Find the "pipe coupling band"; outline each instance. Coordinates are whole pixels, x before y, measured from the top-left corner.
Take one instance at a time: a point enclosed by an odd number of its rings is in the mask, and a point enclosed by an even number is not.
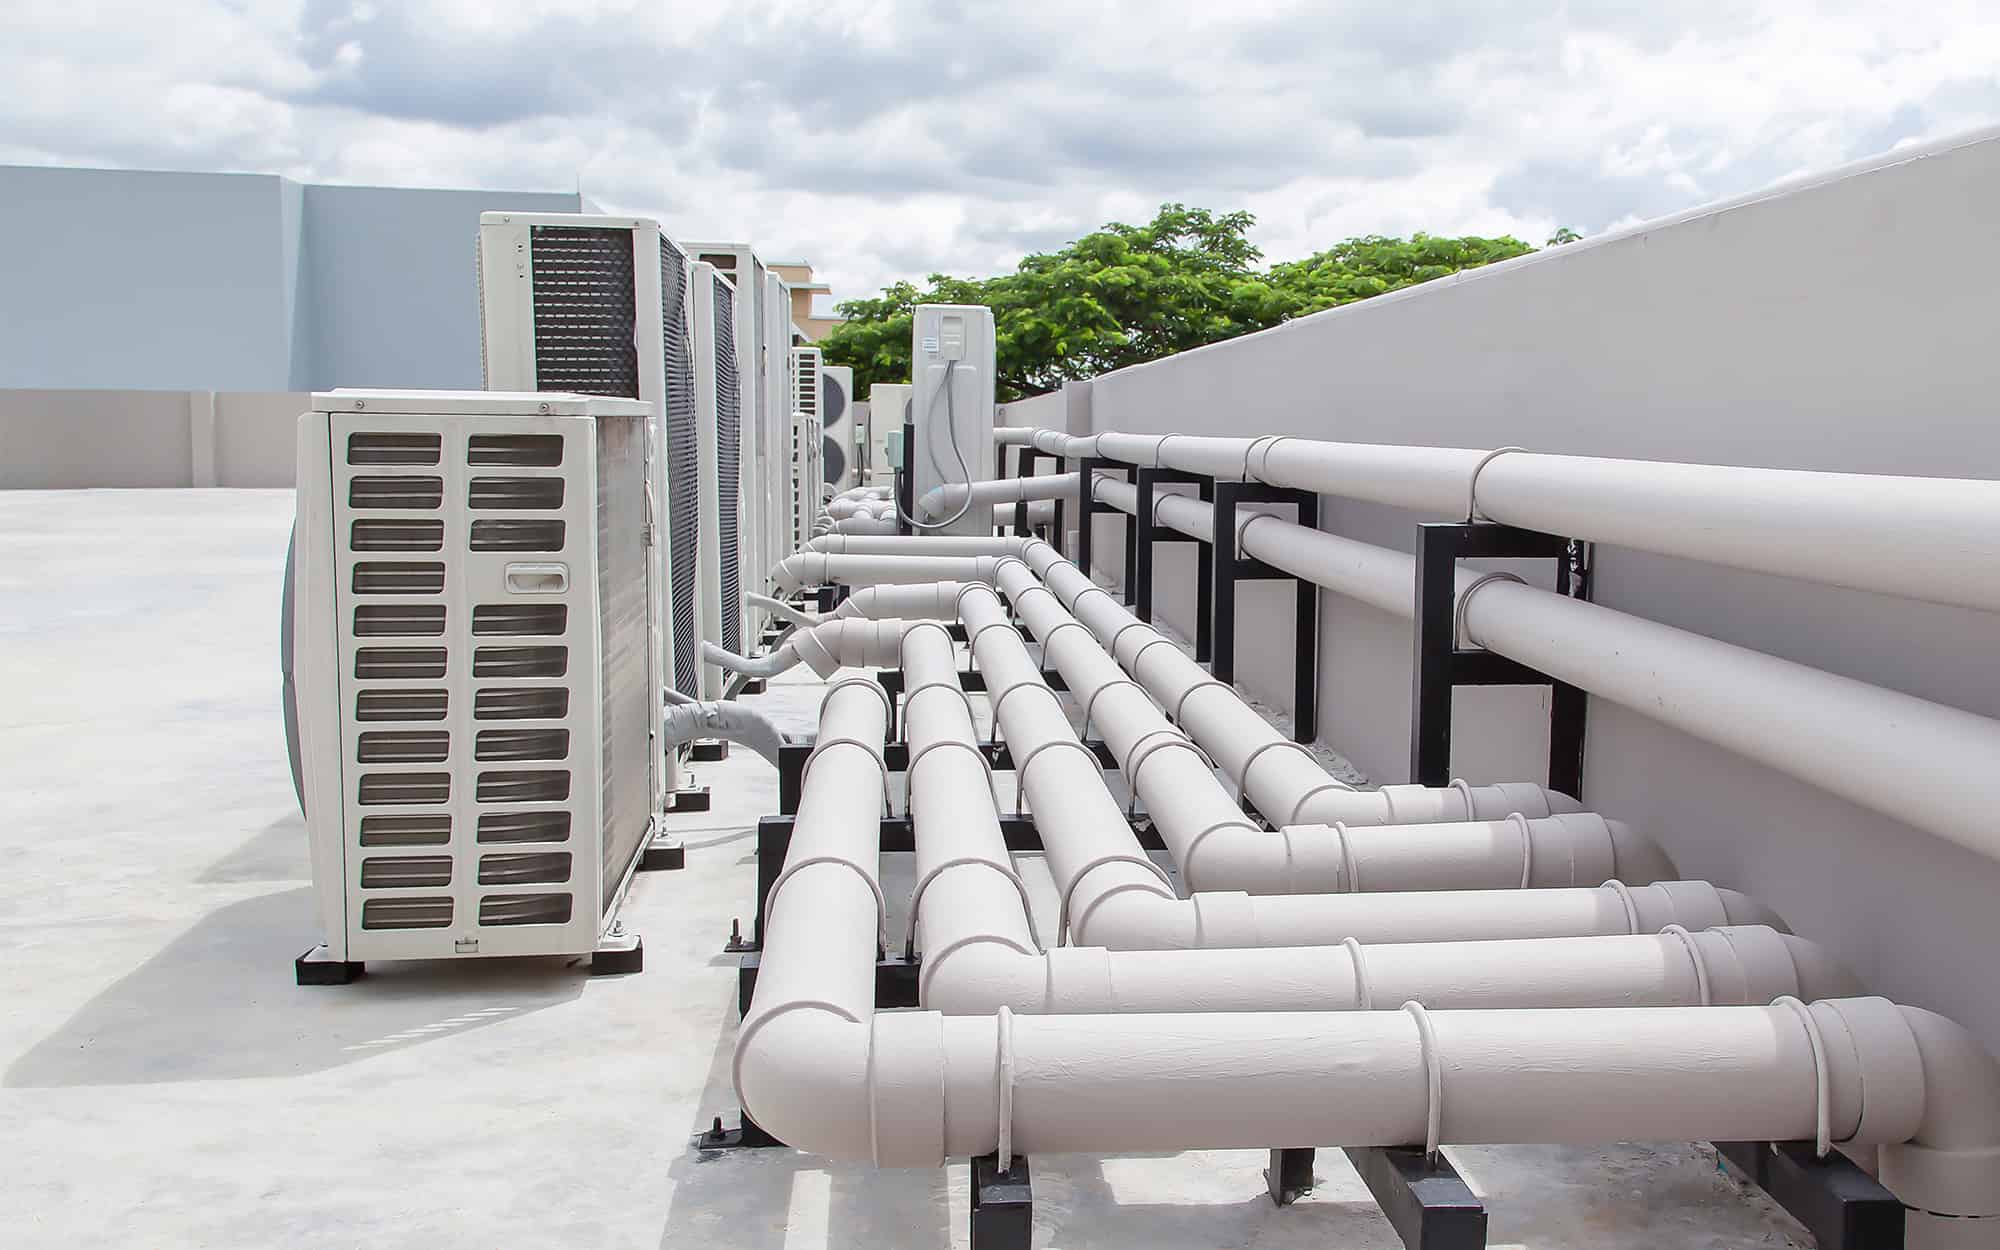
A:
[[[1455,603],[1451,637],[1455,647],[1461,645],[1464,638],[1464,622],[1467,609],[1474,592],[1490,582],[1505,581],[1526,585],[1525,581],[1516,574],[1505,572],[1488,572],[1478,577],[1460,593]]]
[[[1124,633],[1135,628],[1148,630],[1152,628],[1149,624],[1135,619],[1127,622],[1116,630],[1104,648],[1115,659],[1117,654],[1117,650]],[[1136,664],[1136,655],[1134,662]]]
[[[1670,936],[1678,940],[1688,956],[1692,964],[1697,986],[1698,1006],[1713,1006],[1712,987],[1705,963],[1693,936],[1683,925],[1669,924],[1660,931],[1662,936]]]
[[[825,864],[840,865],[855,873],[867,884],[877,905],[878,941],[886,946],[888,912],[885,897],[875,877],[851,859],[834,855],[819,855],[786,864],[765,895],[764,911],[766,927],[770,927],[775,916],[775,903],[781,888],[794,874],[808,867]]]
[[[998,802],[993,798],[995,788],[991,760],[973,744],[960,739],[942,738],[927,743],[912,755],[905,768],[906,789],[905,810],[914,819],[915,813],[911,801],[917,764],[930,752],[941,747],[958,747],[972,752],[978,759],[985,771],[990,801]]]
[[[1253,750],[1243,764],[1239,778],[1239,798],[1248,794],[1251,769],[1261,756],[1272,749],[1289,749],[1302,755],[1315,769],[1319,769],[1318,760],[1304,744],[1289,739],[1277,738],[1263,744]],[[1292,815],[1296,816],[1296,809]]]
[[[1043,650],[1045,657],[1054,639],[1065,629],[1072,628],[1081,629],[1094,645],[1095,639],[1088,629],[1079,621],[1072,618],[1059,623],[1049,630],[1047,634],[1038,640]]]
[[[889,770],[879,745],[849,737],[837,737],[816,743],[801,770],[800,790],[802,794],[807,786],[813,766],[824,751],[836,746],[844,745],[861,747],[877,765],[882,784],[883,810],[886,815],[893,811],[888,778]]]
[[[1243,461],[1242,480],[1248,481],[1252,480],[1265,481],[1261,474],[1267,466],[1269,451],[1278,443],[1292,436],[1278,435],[1265,435],[1254,439],[1246,446]],[[1254,476],[1250,468],[1250,461],[1258,452],[1261,446],[1265,458],[1259,462],[1259,471]]]
[[[895,716],[894,704],[887,692],[873,677],[849,676],[833,683],[823,696],[818,709],[817,719],[824,720],[828,702],[842,689],[852,686],[866,686],[882,701],[885,712],[885,723],[893,723]]]
[[[1817,1020],[1806,1005],[1796,997],[1787,995],[1777,998],[1771,1005],[1774,1010],[1781,1007],[1788,1009],[1798,1018],[1807,1035],[1815,1071],[1815,1147],[1817,1156],[1824,1158],[1832,1148],[1831,1131],[1831,1080],[1824,1038]]]
[[[964,856],[950,859],[934,866],[917,882],[910,897],[908,921],[906,929],[905,954],[906,959],[913,957],[916,932],[923,898],[933,881],[948,869],[969,866],[983,866],[1000,874],[1012,884],[1019,896],[1025,917],[1032,918],[1032,910],[1028,891],[1023,881],[1013,868],[988,859],[972,856]],[[1038,942],[1035,948],[1039,954],[1042,950]]]
[[[931,689],[945,689],[953,691],[961,697],[969,725],[977,726],[969,696],[959,679],[955,678],[949,681],[939,680],[922,683],[907,691],[904,697],[906,709],[912,705],[916,696]]]
[[[1626,917],[1628,934],[1639,935],[1642,931],[1639,912],[1631,891],[1623,882],[1614,878],[1604,882],[1600,888],[1612,891],[1621,903]]]
[[[1425,1151],[1427,1158],[1435,1159],[1441,1144],[1442,1102],[1442,1064],[1433,1026],[1426,1010],[1420,1002],[1412,999],[1403,1005],[1402,1010],[1410,1015],[1416,1024],[1427,1079],[1426,1134]]]
[[[986,622],[968,636],[968,649],[976,649],[980,637],[988,630],[996,628],[1001,628],[1013,633],[1018,637],[1018,629],[1011,620],[1000,620]]]
[[[1089,729],[1093,722],[1094,706],[1099,696],[1114,688],[1127,687],[1135,689],[1150,700],[1150,696],[1143,686],[1128,677],[1121,677],[1097,687],[1085,702],[1081,736],[1087,738]]]
[[[1357,1009],[1363,1011],[1373,1011],[1372,995],[1367,978],[1362,946],[1354,936],[1350,935],[1342,939],[1341,944],[1349,956],[1354,977]]]
[[[1141,645],[1134,655],[1127,670],[1136,673],[1145,653],[1153,647],[1160,645],[1167,645],[1179,653],[1179,647],[1173,640],[1163,636],[1158,636]],[[1114,638],[1114,648],[1116,642]]]
[[[1508,446],[1489,451],[1476,463],[1470,474],[1467,485],[1467,500],[1466,523],[1472,523],[1478,519],[1476,496],[1477,485],[1480,474],[1492,461],[1505,454],[1512,452],[1524,452],[1526,449],[1516,446]]]
[[[997,742],[1001,736],[1001,712],[1007,699],[1015,692],[1023,689],[1040,690],[1050,697],[1057,712],[1067,721],[1067,715],[1060,696],[1053,688],[1039,680],[1023,680],[1008,687],[992,698],[992,714],[991,741]]]
[[[1231,684],[1211,677],[1196,683],[1184,690],[1176,701],[1170,717],[1177,723],[1183,720],[1184,705],[1190,696],[1204,689],[1217,688],[1227,691],[1233,696],[1240,698]]]
[[[1070,924],[1072,898],[1077,888],[1093,870],[1115,863],[1127,863],[1143,867],[1158,878],[1170,899],[1178,897],[1170,878],[1158,864],[1146,856],[1127,853],[1113,853],[1095,858],[1084,865],[1072,878],[1060,899],[1057,944],[1067,944]]]
[[[1028,752],[1027,756],[1016,762],[1015,769],[1018,778],[1015,815],[1021,815],[1026,794],[1029,766],[1043,751],[1057,747],[1072,748],[1085,755],[1093,771],[1101,773],[1097,756],[1075,738],[1053,738],[1037,745]]]

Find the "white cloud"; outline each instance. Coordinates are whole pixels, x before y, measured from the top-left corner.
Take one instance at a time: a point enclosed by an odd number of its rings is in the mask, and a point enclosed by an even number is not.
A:
[[[245,0],[92,6],[15,0],[0,23],[0,160],[266,171],[331,181],[583,190],[611,209],[655,214],[686,237],[749,237],[770,254],[810,258],[843,295],[936,270],[988,273],[1112,218],[1144,218],[1162,200],[1253,210],[1268,257],[1294,258],[1354,232],[1512,232],[1536,242],[1559,223],[1592,232],[2000,116],[2000,15],[1981,3],[1909,5],[1721,0],[1640,9],[1620,3],[1405,0],[1074,5],[864,0],[697,6],[654,0],[261,3]]]

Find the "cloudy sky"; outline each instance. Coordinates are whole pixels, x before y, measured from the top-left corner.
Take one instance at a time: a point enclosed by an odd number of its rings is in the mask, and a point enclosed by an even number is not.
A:
[[[1802,0],[1317,0],[1153,0],[1139,4],[861,0],[306,0],[0,1],[0,162],[275,172],[317,181],[561,190],[577,187],[610,210],[656,215],[681,237],[749,236],[768,257],[806,257],[846,296],[935,270],[986,274],[1111,219],[1142,220],[1163,200],[1254,211],[1267,257],[1289,259],[1354,233],[1509,232],[1538,243],[1558,224],[1592,233],[2000,117],[2000,2],[1807,3]]]

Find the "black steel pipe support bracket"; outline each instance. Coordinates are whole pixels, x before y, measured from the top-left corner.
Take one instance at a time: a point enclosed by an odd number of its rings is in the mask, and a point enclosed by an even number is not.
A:
[[[1288,503],[1295,507],[1297,525],[1314,530],[1319,526],[1319,496],[1315,493],[1258,483],[1215,480],[1213,484],[1213,526],[1212,657],[1209,670],[1216,679],[1234,684],[1236,652],[1236,588],[1240,582],[1258,580],[1292,581],[1295,593],[1295,624],[1293,714],[1295,740],[1310,744],[1317,736],[1317,703],[1319,660],[1319,586],[1240,553],[1237,541],[1240,505],[1251,503]]]
[[[1164,484],[1191,483],[1198,487],[1197,498],[1213,506],[1215,481],[1204,475],[1167,468],[1143,467],[1136,469],[1137,509],[1132,522],[1136,535],[1135,575],[1136,587],[1135,615],[1144,622],[1152,622],[1155,589],[1153,547],[1159,543],[1193,543],[1197,548],[1195,661],[1208,664],[1213,652],[1213,628],[1214,554],[1211,544],[1157,523],[1155,511],[1158,500],[1157,486]]]

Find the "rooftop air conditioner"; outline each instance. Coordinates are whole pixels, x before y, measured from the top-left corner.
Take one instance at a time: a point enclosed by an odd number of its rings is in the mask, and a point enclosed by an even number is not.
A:
[[[856,426],[853,399],[853,370],[845,366],[823,366],[821,372],[821,401],[819,414],[823,437],[821,458],[824,484],[837,492],[857,484],[859,479],[855,441]]]
[[[778,398],[766,389],[772,353],[782,358],[789,341],[781,332],[773,336],[774,311],[788,316],[789,296],[772,293],[770,272],[749,244],[738,242],[694,242],[687,245],[692,259],[711,265],[732,289],[732,321],[740,413],[739,496],[743,505],[740,517],[738,584],[754,592],[777,556],[766,550],[767,539],[762,532],[766,510],[756,505],[765,487],[758,477],[758,464],[778,459],[786,443],[783,423],[771,408]],[[747,606],[742,609],[746,636],[754,638],[762,623],[762,610]]]
[[[698,698],[701,687],[699,601],[702,582],[697,438],[688,293],[691,267],[683,250],[649,219],[576,214],[494,213],[482,213],[479,240],[484,378],[488,390],[563,391],[641,399],[651,404],[655,415],[653,489],[665,512],[667,542],[656,545],[655,581],[667,589],[671,609],[660,614],[662,658],[659,667],[673,689]]]
[[[888,443],[892,432],[900,431],[910,416],[912,387],[908,384],[879,383],[870,388],[868,435],[868,469],[870,484],[893,484],[894,468],[889,462]]]
[[[702,519],[702,564],[716,574],[701,587],[701,636],[730,653],[745,653],[745,591],[757,585],[744,579],[743,402],[744,379],[737,352],[736,320],[737,292],[711,265],[697,261],[693,271],[695,385],[700,473],[699,496]],[[703,698],[721,698],[724,672],[707,665],[703,677]]]
[[[810,539],[820,511],[823,466],[820,416],[823,397],[821,375],[823,366],[820,349],[794,346],[791,350],[792,439],[791,454],[793,546],[797,547]]]
[[[339,391],[315,395],[297,430],[297,518],[292,617],[301,785],[323,943],[298,963],[301,981],[345,981],[367,960],[601,953],[619,944],[611,920],[662,810],[661,705],[649,633],[657,599],[652,577],[647,404],[560,393]]]
[[[759,489],[765,510],[763,516],[763,556],[759,568],[760,575],[793,551],[791,463],[789,445],[792,420],[790,390],[792,330],[790,287],[777,274],[767,274],[765,374],[759,416],[762,428],[759,446],[770,450],[759,463]]]
[[[907,451],[913,480],[912,500],[919,500],[937,486],[967,484],[995,477],[995,331],[992,310],[982,305],[917,305],[913,319],[913,447]],[[940,516],[916,516],[919,533],[990,535],[993,519],[989,509],[971,504],[970,494]]]

